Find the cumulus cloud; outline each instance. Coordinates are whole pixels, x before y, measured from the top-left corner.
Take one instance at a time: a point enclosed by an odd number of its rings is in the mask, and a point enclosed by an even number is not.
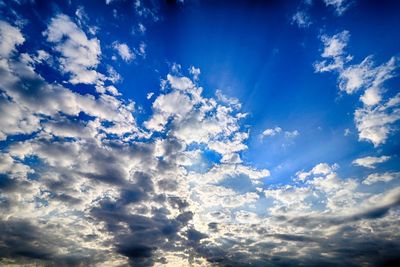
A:
[[[374,169],[377,167],[374,165],[385,162],[391,158],[389,156],[373,157],[369,156],[367,157],[359,158],[353,161],[352,163],[356,165],[365,167],[366,168]]]
[[[269,184],[270,171],[243,163],[250,131],[242,122],[245,117],[238,99],[224,95],[222,90],[206,96],[197,81],[201,69],[189,68],[191,78],[177,72],[167,74],[158,93],[148,97],[152,102],[150,114],[141,114],[145,119],[136,121],[134,101],[123,98],[112,82],[119,79],[112,67],[102,65],[100,50],[92,49],[100,42],[95,38],[90,39],[67,15],[57,15],[49,24],[44,36],[56,47],[50,51],[18,51],[25,38],[20,29],[9,24],[6,28],[15,35],[0,39],[0,48],[6,47],[0,61],[0,112],[5,115],[0,124],[0,139],[4,141],[0,155],[0,265],[27,265],[31,264],[77,266],[151,266],[164,264],[174,266],[247,266],[349,265],[379,265],[399,253],[399,237],[395,235],[398,225],[399,187],[395,183],[399,175],[395,172],[370,175],[363,181],[339,177],[337,164],[320,163],[306,170],[298,171],[291,184]],[[62,63],[59,70],[71,77],[62,84],[48,80],[38,73],[37,66],[50,57]],[[284,138],[293,138],[299,134],[298,130],[288,131],[277,127],[265,130],[265,136],[280,135]],[[386,109],[378,111],[396,113],[397,97],[368,108],[374,111],[382,105]],[[394,186],[373,191],[368,185],[380,181],[390,181]],[[73,90],[78,83],[84,83],[91,89],[82,93]],[[326,53],[337,56],[344,54],[343,50],[332,47]],[[144,16],[147,11],[139,1],[135,8]],[[87,54],[89,62],[82,64],[77,56]],[[97,67],[108,69],[109,78],[97,71]],[[95,73],[93,77],[85,75],[91,71]]]
[[[357,109],[354,114],[356,126],[359,132],[359,139],[369,141],[373,143],[375,147],[385,143],[389,136],[395,129],[392,125],[400,119],[400,94],[399,94],[387,100],[387,102],[373,107],[365,107]]]
[[[260,135],[259,137],[262,139],[268,137],[270,137],[278,135],[283,132],[284,137],[288,139],[291,139],[296,137],[300,135],[300,133],[298,130],[288,131],[283,131],[281,127],[275,126],[277,127],[265,129]]]
[[[199,76],[201,72],[199,68],[195,68],[194,66],[191,66],[189,69],[190,74],[192,74],[194,80],[197,81],[199,78]]]
[[[333,71],[338,73],[338,86],[340,90],[350,94],[354,94],[362,90],[363,94],[359,97],[363,107],[355,109],[354,119],[359,135],[359,139],[368,141],[374,144],[375,147],[385,143],[389,136],[394,130],[393,125],[399,118],[399,106],[398,95],[393,96],[388,98],[384,95],[386,91],[384,85],[386,81],[396,76],[395,71],[398,67],[397,59],[393,57],[386,62],[376,67],[372,56],[367,56],[360,64],[349,64],[353,57],[345,52],[345,48],[349,40],[350,35],[348,31],[344,31],[332,36],[323,35],[321,39],[324,44],[324,49],[321,56],[325,59],[314,64],[316,72],[329,72]]]
[[[239,177],[249,180],[249,186],[253,188],[270,172],[242,165],[239,153],[248,147],[243,143],[248,137],[248,133],[240,129],[239,120],[244,117],[238,110],[240,105],[236,99],[223,96],[220,91],[217,98],[203,98],[202,91],[190,78],[168,74],[167,79],[169,88],[155,98],[153,104],[153,113],[146,128],[140,129],[133,116],[133,102],[116,98],[119,93],[115,87],[107,86],[96,88],[97,95],[81,94],[56,83],[49,83],[35,71],[35,57],[33,53],[20,58],[3,60],[0,65],[2,76],[0,109],[8,118],[1,123],[1,139],[24,133],[27,138],[10,142],[0,156],[1,222],[3,228],[1,258],[22,264],[35,260],[47,264],[86,265],[92,264],[110,266],[128,264],[152,265],[157,262],[180,262],[186,265],[190,262],[206,262],[205,257],[198,250],[200,242],[208,236],[192,227],[204,224],[198,219],[213,213],[204,207],[215,207],[215,203],[220,203],[219,208],[233,210],[239,207],[253,204],[260,198],[257,192],[237,192],[219,182]],[[61,15],[53,19],[45,35],[63,48],[55,49],[62,60],[75,60],[63,52],[64,44],[79,39],[84,44],[89,41],[69,18]],[[214,168],[206,167],[205,172],[190,172],[190,167],[202,164],[202,155],[208,149],[221,154],[221,161]],[[194,151],[187,146],[192,143],[206,144],[207,148]],[[166,133],[169,137],[151,136],[158,130]],[[158,128],[150,124],[157,118],[161,119]],[[15,44],[8,56],[18,51]],[[80,77],[76,77],[69,82],[74,85]],[[67,29],[55,29],[53,23]],[[198,132],[193,131],[193,125],[199,128]],[[63,36],[69,31],[73,36]],[[79,47],[80,43],[73,46],[72,50]]]
[[[379,182],[389,182],[400,177],[400,172],[387,172],[383,173],[375,173],[368,175],[368,176],[364,181],[363,179],[363,184],[370,185]]]
[[[131,51],[128,45],[124,43],[114,42],[113,44],[113,48],[117,51],[120,56],[124,61],[128,62],[134,59],[135,58],[135,54]]]
[[[0,39],[3,39],[0,43],[0,57],[7,58],[15,51],[15,47],[22,44],[25,40],[20,31],[19,28],[15,27],[4,21],[0,21]]]
[[[266,129],[262,132],[261,136],[263,137],[274,136],[282,131],[283,130],[279,127],[277,126],[274,128]]]
[[[99,62],[101,54],[100,41],[96,38],[89,39],[83,31],[67,16],[63,14],[60,14],[52,19],[47,29],[43,34],[47,37],[48,42],[55,44],[54,50],[60,53],[61,57],[59,58],[61,71],[70,74],[70,82],[74,84],[82,83],[89,84],[93,84],[103,77],[95,70]]]

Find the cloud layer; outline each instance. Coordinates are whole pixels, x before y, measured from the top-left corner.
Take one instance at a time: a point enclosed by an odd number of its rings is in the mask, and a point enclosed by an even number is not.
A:
[[[146,45],[142,42],[136,50],[115,39],[106,44],[84,25],[84,12],[81,8],[76,18],[56,13],[47,23],[41,36],[47,48],[24,47],[29,37],[23,26],[0,20],[0,140],[2,144],[0,154],[0,265],[134,266],[382,266],[398,259],[400,249],[398,225],[400,199],[399,172],[375,170],[378,165],[390,162],[392,156],[365,156],[354,160],[352,164],[374,172],[360,177],[346,177],[339,174],[340,166],[333,162],[318,162],[313,166],[299,170],[285,182],[272,184],[271,171],[249,163],[246,153],[253,130],[244,122],[249,115],[243,111],[241,101],[200,85],[200,68],[190,66],[186,75],[175,63],[168,72],[161,74],[160,89],[146,95],[151,104],[148,113],[118,91],[120,76],[111,66],[103,63],[108,48],[126,63],[137,60],[136,55],[146,56]],[[352,56],[345,52],[351,33],[344,31],[332,36],[322,35],[322,60],[314,65],[316,72],[337,72],[339,90],[347,94],[359,94],[360,106],[354,111],[354,120],[360,139],[370,142],[376,147],[383,145],[395,130],[393,124],[400,119],[400,95],[385,95],[384,83],[394,76],[398,64],[395,56],[377,67],[370,55],[358,64],[351,64]],[[288,141],[303,136],[303,131],[276,126],[263,130],[259,138],[269,140],[281,136]],[[134,9],[139,15],[157,20],[155,13],[138,1]],[[340,15],[348,8],[347,1],[323,1]],[[301,27],[308,27],[312,22],[298,13],[292,20]],[[49,68],[60,77],[51,79],[42,74],[41,68]],[[106,1],[110,7],[118,1]]]

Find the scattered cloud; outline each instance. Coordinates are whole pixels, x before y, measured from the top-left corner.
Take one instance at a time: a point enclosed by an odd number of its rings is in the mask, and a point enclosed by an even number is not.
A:
[[[146,97],[147,99],[151,99],[154,94],[154,92],[149,92]]]
[[[372,56],[367,56],[361,63],[352,65],[350,63],[353,57],[345,52],[345,48],[349,40],[350,35],[347,30],[332,36],[323,35],[321,39],[324,44],[324,49],[321,56],[326,59],[318,62],[314,65],[316,72],[329,72],[334,71],[338,73],[338,88],[348,94],[353,94],[363,90],[360,100],[364,106],[356,109],[354,115],[355,122],[359,135],[359,139],[369,141],[376,147],[385,143],[391,132],[395,131],[392,124],[399,120],[400,104],[398,94],[389,98],[384,97],[385,90],[384,83],[395,76],[395,71],[398,66],[397,60],[394,56],[386,62],[376,67]]]
[[[301,11],[298,11],[293,15],[292,20],[292,24],[296,24],[299,28],[307,28],[312,24],[310,16],[309,16],[305,10]]]
[[[343,15],[346,10],[350,7],[351,3],[351,1],[347,0],[323,0],[326,6],[330,6],[334,8],[337,15],[339,16]]]
[[[295,130],[291,132],[289,131],[285,131],[285,137],[288,138],[293,138],[299,136],[300,134],[298,130]]]
[[[385,143],[389,136],[395,129],[393,126],[394,123],[400,119],[400,94],[399,94],[387,100],[387,102],[376,106],[372,108],[370,107],[365,107],[357,109],[354,114],[356,126],[359,132],[359,139],[369,141],[373,143],[375,147]]]
[[[277,126],[274,128],[266,129],[262,132],[261,136],[263,137],[274,136],[277,134],[278,134],[283,130],[279,127]]]
[[[381,163],[388,161],[390,158],[389,156],[373,157],[369,156],[367,157],[359,158],[355,160],[352,162],[353,164],[367,168],[374,169],[376,168],[375,165]]]
[[[62,72],[70,74],[70,83],[75,84],[81,83],[88,84],[95,84],[98,80],[104,78],[95,69],[99,63],[99,59],[101,55],[100,43],[97,38],[88,39],[85,33],[67,16],[63,14],[60,14],[52,19],[47,29],[43,34],[47,37],[47,41],[55,45],[54,50],[60,53],[61,57],[59,59],[60,65],[60,69]]]
[[[195,68],[194,66],[191,66],[189,69],[190,74],[193,76],[193,80],[197,81],[199,78],[199,76],[201,72],[199,68]]]
[[[375,173],[368,175],[368,176],[364,181],[363,179],[363,184],[370,185],[379,182],[389,182],[400,177],[400,172],[387,172],[383,173]]]
[[[114,42],[113,44],[113,48],[117,51],[119,55],[124,61],[128,62],[134,59],[135,59],[135,55],[130,49],[128,45],[124,43]]]
[[[277,127],[266,129],[260,134],[260,138],[263,139],[263,138],[275,136],[281,133],[283,133],[284,137],[288,139],[291,139],[296,137],[300,135],[300,133],[298,130],[288,131],[283,131],[281,127],[275,126]]]
[[[161,82],[159,88],[149,83],[145,103],[136,103],[126,97],[127,90],[117,70],[139,64],[118,64],[100,50],[101,32],[92,32],[85,24],[89,9],[75,8],[75,18],[58,13],[44,25],[43,40],[36,42],[25,27],[0,20],[0,175],[0,265],[89,266],[317,266],[382,266],[399,255],[398,214],[400,203],[399,171],[379,171],[379,164],[395,158],[384,150],[378,152],[389,156],[364,157],[353,160],[353,164],[373,170],[372,174],[352,178],[344,177],[337,163],[316,161],[304,169],[304,154],[314,154],[313,149],[293,155],[297,160],[289,173],[276,173],[261,166],[275,165],[271,162],[250,164],[248,149],[253,118],[246,120],[249,104],[226,94],[235,90],[217,90],[200,86],[200,68],[173,63],[168,74],[151,67]],[[383,144],[396,129],[395,124],[400,118],[400,94],[391,95],[384,87],[386,81],[396,75],[397,59],[393,58],[378,66],[370,55],[358,64],[351,64],[352,58],[346,51],[350,33],[345,31],[332,36],[323,35],[322,60],[314,65],[317,72],[337,72],[339,90],[345,94],[359,94],[360,102],[353,115],[360,140],[367,140],[377,146]],[[116,60],[130,61],[142,55],[143,61],[153,59],[144,42],[138,40],[139,47],[129,48],[125,43],[115,42],[105,52],[115,54]],[[264,130],[258,137],[291,142],[300,135],[299,130],[276,126]],[[139,21],[158,20],[157,7],[138,0],[132,3]],[[324,1],[336,9],[347,7],[348,1]],[[118,20],[125,14],[118,7],[127,3],[112,3],[118,11]],[[352,165],[341,158],[342,166]]]
[[[0,44],[0,56],[3,58],[8,58],[15,50],[16,46],[21,45],[25,40],[20,31],[17,27],[15,27],[4,21],[0,21],[0,38],[2,41]]]

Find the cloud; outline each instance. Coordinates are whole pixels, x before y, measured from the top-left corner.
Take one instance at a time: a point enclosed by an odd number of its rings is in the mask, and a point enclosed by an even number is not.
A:
[[[306,12],[307,11],[298,11],[293,15],[291,23],[294,24],[295,24],[300,28],[308,28],[312,23],[310,17]]]
[[[387,172],[383,173],[375,173],[368,175],[368,176],[364,181],[363,179],[363,184],[370,185],[379,182],[389,182],[400,177],[400,172]]]
[[[192,66],[189,69],[190,74],[192,74],[193,78],[193,80],[197,81],[199,78],[199,76],[201,72],[199,68],[194,68],[196,67]]]
[[[282,132],[282,128],[277,126],[276,127],[268,129],[266,129],[259,135],[260,139],[267,138],[265,137],[270,137],[278,135]],[[290,139],[294,138],[300,135],[299,131],[297,130],[293,130],[295,131],[284,131],[283,133],[285,138]]]
[[[146,96],[147,99],[151,99],[154,94],[154,92],[149,92]]]
[[[389,156],[373,157],[369,156],[367,157],[359,158],[353,161],[352,163],[356,165],[365,167],[366,168],[375,169],[375,166],[376,164],[385,162],[391,158]]]
[[[324,0],[325,5],[328,6],[332,6],[335,10],[336,14],[339,16],[343,15],[344,12],[350,7],[351,3],[350,1],[346,0]]]
[[[17,225],[14,218],[24,222],[31,221],[25,228],[36,234],[29,239],[21,234],[21,240],[3,238],[2,257],[21,263],[36,260],[46,264],[89,265],[101,262],[106,265],[133,264],[149,265],[179,259],[186,264],[192,256],[196,262],[206,261],[197,249],[207,234],[192,228],[193,210],[199,209],[199,215],[206,206],[216,206],[207,200],[214,199],[226,210],[253,204],[260,198],[257,192],[240,193],[221,185],[214,184],[222,178],[245,177],[252,188],[270,173],[266,170],[260,170],[242,165],[239,152],[248,147],[243,143],[248,137],[248,133],[240,129],[239,120],[245,116],[238,111],[240,104],[237,99],[226,97],[220,91],[215,98],[204,98],[200,87],[195,86],[189,78],[167,75],[168,87],[153,102],[153,114],[149,121],[159,116],[161,127],[139,129],[133,116],[133,102],[116,98],[118,92],[115,87],[105,86],[96,89],[96,95],[78,93],[54,82],[50,84],[36,72],[34,55],[28,54],[23,58],[1,62],[0,69],[2,74],[1,87],[3,91],[0,104],[3,113],[10,113],[7,120],[2,121],[2,139],[18,134],[32,134],[19,141],[11,141],[0,158],[1,186],[1,219],[5,225]],[[221,154],[221,166],[199,174],[189,173],[188,168],[202,160],[202,152],[213,150]],[[195,153],[187,147],[192,143],[201,143],[208,146]],[[169,137],[152,137],[158,130]],[[204,176],[203,182],[195,185],[198,175]],[[8,235],[18,235],[19,230],[10,230]],[[205,188],[210,188],[210,197],[204,195]],[[12,244],[17,244],[22,252],[15,250]],[[193,131],[194,124],[199,128],[198,132]],[[59,43],[67,42],[65,35]],[[203,208],[198,203],[207,203]],[[191,188],[189,181],[196,187]],[[210,212],[204,211],[205,216]]]
[[[47,29],[43,34],[47,37],[48,42],[55,44],[54,50],[60,53],[61,57],[59,59],[61,72],[70,74],[70,83],[75,84],[81,83],[88,84],[95,84],[98,80],[103,78],[102,75],[95,70],[99,62],[101,54],[100,41],[96,38],[88,39],[85,33],[67,16],[63,14],[60,14],[52,19]]]
[[[29,134],[35,131],[39,128],[39,118],[29,113],[27,109],[7,99],[7,98],[4,94],[0,94],[0,112],[3,116],[3,118],[0,122],[0,140],[5,140],[8,135],[25,134]]]
[[[324,44],[325,45],[324,50],[321,56],[325,58],[327,58],[336,57],[344,54],[344,49],[347,45],[350,35],[348,31],[343,31],[343,32],[336,34],[331,37],[324,35],[321,38]]]
[[[135,59],[135,55],[130,49],[127,44],[123,43],[115,42],[113,44],[113,48],[117,51],[120,56],[124,61],[128,62],[134,59]]]
[[[351,65],[352,56],[347,54],[344,50],[349,40],[350,33],[347,30],[342,32],[331,36],[322,35],[321,39],[324,44],[324,49],[321,55],[325,59],[314,64],[316,72],[330,72],[334,71],[338,73],[338,86],[340,90],[350,94],[354,94],[362,90],[363,94],[359,97],[364,106],[356,109],[354,115],[354,119],[359,135],[359,139],[368,141],[374,144],[375,147],[385,143],[389,136],[394,130],[392,126],[399,118],[399,106],[398,95],[387,98],[383,95],[386,91],[383,84],[388,80],[396,76],[395,71],[398,67],[397,59],[393,57],[386,62],[376,67],[372,56],[367,56],[361,63]]]
[[[261,135],[263,137],[274,136],[282,131],[282,129],[280,127],[276,126],[275,128],[267,129],[264,130]]]
[[[291,132],[289,131],[285,131],[285,137],[288,138],[293,138],[299,136],[300,134],[298,130],[295,130]]]
[[[51,20],[45,35],[55,47],[51,51],[20,49],[20,43],[13,41],[11,46],[3,45],[8,39],[0,39],[0,47],[10,47],[0,61],[0,111],[7,116],[0,122],[2,143],[0,158],[0,265],[22,265],[109,266],[151,266],[155,265],[188,266],[227,265],[238,266],[296,266],[379,265],[399,254],[398,237],[393,235],[398,227],[399,186],[394,172],[368,177],[371,181],[392,179],[390,188],[373,189],[357,179],[341,178],[337,172],[338,164],[319,163],[307,170],[300,170],[289,183],[270,183],[271,172],[244,163],[250,130],[242,121],[247,115],[242,113],[240,101],[217,90],[214,95],[200,87],[197,80],[200,69],[192,68],[188,70],[192,78],[184,76],[177,67],[164,77],[160,90],[152,98],[151,113],[136,117],[134,102],[123,97],[112,83],[119,79],[113,68],[101,63],[101,53],[89,55],[89,63],[77,64],[76,51],[90,53],[90,45],[99,42],[97,38],[90,38],[66,15],[58,15]],[[61,63],[45,67],[58,68],[70,76],[62,85],[39,74],[39,65],[49,58]],[[399,98],[392,98],[367,109],[373,111],[382,105],[384,113],[395,112]],[[292,138],[299,134],[298,130],[288,131],[275,127],[265,134]],[[93,70],[96,77],[91,80],[79,76]],[[79,83],[86,83],[88,90],[74,91]],[[147,11],[139,1],[136,8],[144,16]],[[97,68],[108,69],[108,78],[97,72]],[[64,71],[66,61],[76,68]],[[343,55],[339,51],[332,48],[329,53]]]
[[[20,31],[19,28],[15,27],[4,21],[0,21],[0,39],[2,39],[0,47],[0,57],[5,58],[6,58],[10,57],[13,52],[15,52],[15,47],[22,44],[25,40]]]
[[[387,102],[376,106],[372,108],[371,107],[367,107],[356,109],[355,114],[354,112],[356,126],[359,132],[359,139],[369,141],[373,143],[375,147],[385,143],[389,136],[395,129],[392,125],[400,119],[400,95],[397,95],[387,100]]]
[[[339,166],[336,164],[330,165],[326,163],[319,163],[308,172],[303,172],[303,171],[295,173],[298,178],[299,179],[304,181],[306,178],[312,175],[327,175],[333,173]]]

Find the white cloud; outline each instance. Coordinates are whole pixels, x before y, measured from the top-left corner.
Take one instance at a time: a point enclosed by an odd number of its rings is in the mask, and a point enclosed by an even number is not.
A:
[[[182,257],[186,262],[180,265],[208,265],[211,259],[223,259],[228,254],[233,263],[236,255],[243,261],[243,255],[250,254],[257,258],[302,258],[305,250],[308,255],[321,255],[325,247],[342,247],[350,232],[351,240],[373,241],[397,228],[398,216],[389,210],[398,202],[399,187],[377,193],[357,191],[359,181],[339,178],[336,164],[319,163],[310,170],[298,173],[293,185],[270,184],[262,180],[271,175],[268,170],[255,168],[242,163],[241,152],[245,150],[250,131],[239,122],[246,115],[239,112],[240,102],[217,91],[215,97],[206,98],[202,94],[203,89],[187,77],[168,75],[160,95],[154,98],[152,115],[144,126],[136,125],[133,102],[115,97],[120,94],[116,87],[95,82],[96,94],[80,94],[54,82],[49,83],[35,71],[35,64],[44,60],[48,55],[35,52],[0,60],[0,86],[4,92],[0,99],[0,112],[6,116],[0,123],[2,139],[14,134],[38,132],[21,140],[11,140],[0,156],[1,189],[0,240],[6,253],[14,253],[16,247],[34,249],[40,255],[46,255],[46,260],[34,259],[40,264],[51,264],[65,258],[66,265],[74,259],[78,265],[121,266],[136,264],[146,266],[165,262],[166,257],[174,267]],[[394,180],[398,172],[366,177],[365,183]],[[124,249],[132,250],[132,246],[148,253],[149,257],[126,257],[120,252]],[[392,98],[384,103],[385,112],[395,112],[400,98]],[[291,132],[275,127],[271,132],[290,137],[298,135],[297,129]],[[220,154],[221,160],[213,160],[210,165],[206,153],[210,150]],[[77,37],[64,36],[55,45],[63,44]],[[109,73],[114,81],[119,80],[117,76],[110,67]],[[12,48],[5,54],[10,55],[16,51]],[[97,64],[80,67],[90,69]],[[142,264],[144,259],[153,261]],[[82,38],[82,44],[90,40]]]
[[[179,90],[183,90],[183,91],[192,89],[194,86],[193,82],[188,78],[186,77],[179,77],[168,74],[167,77],[167,79],[170,84],[171,88]]]
[[[391,158],[389,156],[385,156],[375,157],[368,156],[368,157],[359,158],[353,161],[352,163],[356,165],[365,167],[366,168],[374,169],[376,164],[385,162]]]
[[[324,50],[321,56],[326,59],[314,65],[316,72],[327,72],[334,71],[338,73],[338,82],[340,90],[350,94],[363,90],[363,94],[359,97],[364,106],[357,109],[354,114],[354,118],[359,135],[359,139],[368,141],[373,143],[375,147],[385,143],[390,133],[394,131],[392,124],[399,120],[399,95],[385,100],[384,94],[386,91],[384,84],[387,80],[395,76],[395,71],[398,66],[397,60],[394,56],[386,62],[378,66],[375,66],[372,56],[367,56],[361,63],[352,65],[349,63],[352,59],[352,55],[347,55],[344,49],[346,47],[349,37],[349,31],[344,31],[331,37],[325,35],[321,37],[324,44]],[[381,102],[386,101],[386,103]]]
[[[12,26],[8,23],[0,20],[0,40],[1,38],[0,47],[0,57],[7,58],[16,50],[16,46],[21,45],[25,40],[20,31],[19,28]]]
[[[201,74],[200,68],[196,68],[193,66],[192,65],[189,69],[190,74],[192,74],[193,78],[193,80],[197,81],[199,78],[200,72]]]
[[[330,37],[324,34],[321,38],[324,44],[324,50],[321,56],[325,58],[336,57],[344,54],[344,50],[347,45],[350,35],[351,34],[347,31],[343,31],[343,32],[337,34]]]
[[[141,23],[139,23],[138,26],[138,31],[143,34],[144,32],[145,34],[146,28],[142,23]]]
[[[370,107],[366,107],[360,108],[355,111],[355,118],[354,118],[359,134],[359,139],[369,141],[373,143],[375,147],[385,143],[389,136],[395,129],[392,125],[397,121],[400,120],[400,94],[389,99],[386,103],[378,105],[372,108]]]
[[[88,39],[86,35],[67,15],[59,14],[51,20],[51,22],[47,29],[43,34],[47,37],[47,41],[55,44],[54,50],[61,54],[60,65],[62,72],[71,74],[70,81],[73,84],[83,83],[88,84],[93,84],[103,77],[95,69],[99,63],[101,54],[100,45],[100,41],[96,38]]]
[[[260,134],[260,138],[271,137],[279,134],[283,131],[281,127],[275,126],[277,127],[266,129]],[[293,130],[295,131],[284,131],[283,133],[285,138],[289,139],[294,138],[300,135],[300,134],[298,130]]]
[[[300,132],[297,130],[295,130],[291,132],[289,131],[285,131],[285,137],[288,138],[294,138],[300,135]]]
[[[124,61],[128,62],[134,59],[135,59],[135,55],[130,49],[128,45],[124,43],[114,42],[113,44],[113,48],[117,51],[120,56]]]
[[[266,129],[262,132],[261,137],[275,136],[275,135],[280,133],[283,130],[279,127],[277,126],[274,128]]]
[[[149,92],[146,96],[147,99],[151,99],[151,98],[154,94],[154,92]]]
[[[350,4],[349,0],[324,0],[325,5],[328,6],[332,6],[335,10],[336,14],[340,16],[349,8]]]
[[[370,185],[379,182],[389,182],[400,177],[400,172],[386,172],[384,173],[375,173],[368,175],[368,177],[361,183],[368,185]]]
[[[310,18],[308,14],[304,10],[302,11],[298,11],[293,15],[292,20],[292,24],[298,24],[296,25],[300,28],[305,28],[309,27],[312,23]]]
[[[4,140],[8,135],[19,134],[29,134],[39,129],[40,128],[39,121],[38,117],[30,113],[28,109],[20,106],[14,102],[7,100],[6,96],[2,94],[0,96],[0,113],[2,114],[2,118],[0,121],[0,140]]]
[[[338,168],[339,166],[336,164],[330,165],[326,163],[320,163],[315,166],[308,172],[300,171],[302,172],[297,172],[296,175],[299,180],[304,181],[309,177],[313,175],[315,176],[322,175],[326,176],[326,175],[334,173]]]
[[[141,42],[139,46],[139,54],[143,57],[145,58],[146,56],[146,47],[147,47],[145,43]]]

